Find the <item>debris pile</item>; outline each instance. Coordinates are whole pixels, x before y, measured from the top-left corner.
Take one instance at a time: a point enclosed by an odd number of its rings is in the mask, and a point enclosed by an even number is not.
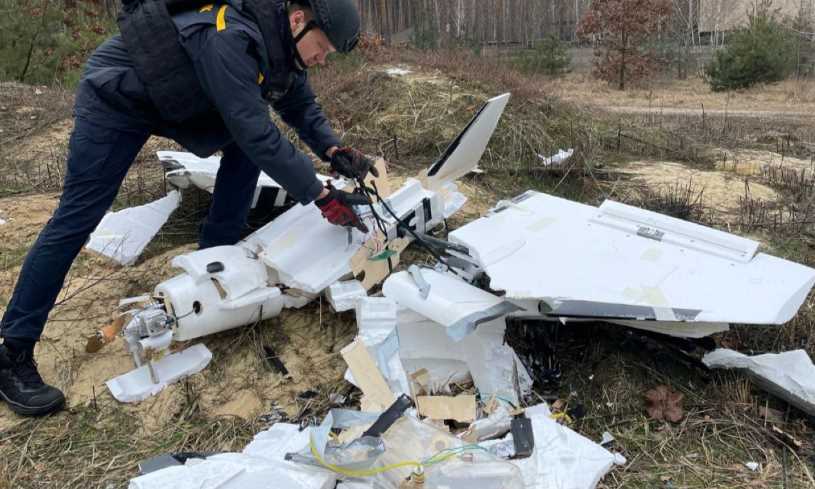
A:
[[[281,487],[373,489],[432,488],[461,489],[594,488],[614,464],[625,464],[625,458],[604,448],[614,440],[608,433],[598,445],[558,422],[578,415],[565,406],[532,400],[533,377],[506,339],[507,321],[526,321],[577,327],[587,321],[599,321],[680,338],[699,338],[727,330],[730,323],[781,324],[793,318],[815,284],[814,269],[758,252],[759,243],[724,232],[611,201],[595,207],[532,191],[499,203],[484,216],[449,232],[444,240],[436,232],[466,201],[454,182],[475,169],[507,103],[508,94],[490,99],[435,164],[391,192],[382,161],[379,178],[368,181],[334,181],[334,186],[353,185],[371,201],[357,209],[371,231],[347,230],[326,223],[315,206],[293,205],[275,182],[261,179],[256,192],[275,191],[274,206],[288,205],[287,211],[237,245],[204,249],[176,257],[171,263],[183,273],[158,285],[152,294],[123,302],[124,316],[89,340],[88,351],[97,350],[120,332],[138,368],[107,383],[116,400],[134,403],[160,391],[165,385],[204,369],[212,356],[202,343],[158,359],[175,342],[193,340],[280,315],[282,309],[299,308],[324,295],[336,312],[355,310],[358,335],[339,352],[349,367],[344,377],[361,391],[360,410],[332,409],[317,427],[278,423],[260,434],[241,453],[168,455],[145,462],[131,489],[167,487],[252,488],[283,480]],[[130,262],[178,203],[173,194],[155,203],[109,216],[95,235],[98,251],[122,262]],[[811,361],[801,372],[802,358],[742,360],[716,351],[707,358],[708,364],[747,369],[804,411],[812,406]],[[170,171],[167,180],[180,189],[190,185],[210,188],[219,162],[166,152],[161,158]],[[682,395],[663,385],[647,393],[647,411],[652,418],[676,423],[683,418]],[[398,271],[402,251],[412,242],[424,248],[434,260]],[[128,229],[134,214],[157,214],[137,242],[116,229]],[[572,156],[572,149],[543,162],[554,166]],[[548,365],[544,376],[557,382],[559,367]],[[368,296],[381,283],[381,296]]]

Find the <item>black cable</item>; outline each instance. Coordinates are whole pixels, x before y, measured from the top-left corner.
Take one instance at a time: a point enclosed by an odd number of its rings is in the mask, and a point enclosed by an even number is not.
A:
[[[376,186],[376,181],[371,181],[373,189],[365,187],[365,191],[373,193],[382,205],[395,220],[398,228],[401,228],[411,234],[416,241],[436,258],[440,262],[446,266],[449,270],[454,271],[449,266],[446,259],[441,255],[430,245],[413,230],[400,219],[380,195]]]

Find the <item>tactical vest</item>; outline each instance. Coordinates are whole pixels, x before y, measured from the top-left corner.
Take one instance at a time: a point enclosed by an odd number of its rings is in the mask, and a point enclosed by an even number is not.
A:
[[[145,86],[148,94],[163,118],[171,122],[180,123],[213,110],[211,103],[201,87],[191,60],[180,42],[178,28],[172,16],[199,9],[213,0],[123,0],[123,8],[117,20],[125,43],[137,74]],[[262,72],[258,80],[265,99],[274,103],[287,93],[296,76],[289,67],[289,56],[280,40],[280,23],[285,12],[285,0],[245,0],[227,2],[247,16],[259,28],[261,39],[256,39],[266,49],[260,49]]]

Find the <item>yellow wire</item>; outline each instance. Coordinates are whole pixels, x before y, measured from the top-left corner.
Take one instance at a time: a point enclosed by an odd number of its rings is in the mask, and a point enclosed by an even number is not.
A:
[[[360,470],[349,469],[332,464],[327,463],[320,455],[312,438],[310,437],[309,443],[312,456],[316,459],[319,464],[332,471],[350,477],[355,477],[357,478],[374,476],[378,474],[405,467],[413,467],[421,469],[423,466],[420,462],[414,461],[405,461],[376,468]]]

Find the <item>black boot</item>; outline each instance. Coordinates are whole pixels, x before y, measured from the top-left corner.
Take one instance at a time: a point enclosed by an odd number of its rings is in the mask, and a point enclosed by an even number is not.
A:
[[[33,356],[33,348],[13,349],[3,343],[0,347],[0,397],[7,402],[11,410],[18,414],[26,416],[41,416],[57,411],[64,405],[65,399],[63,393],[58,389],[44,383],[38,372]]]

